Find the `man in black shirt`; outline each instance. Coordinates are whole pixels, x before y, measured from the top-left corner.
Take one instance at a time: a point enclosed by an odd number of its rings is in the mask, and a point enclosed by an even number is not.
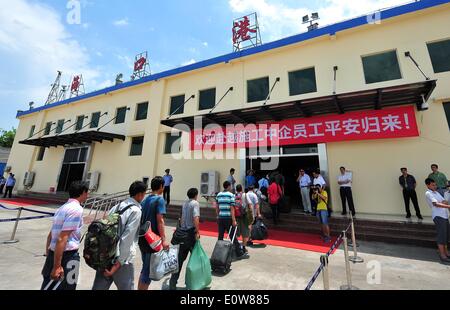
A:
[[[417,184],[415,179],[413,175],[408,174],[407,168],[401,168],[402,175],[399,178],[399,183],[403,190],[403,195],[405,204],[406,214],[407,212],[406,218],[409,219],[411,218],[410,205],[410,200],[412,200],[418,219],[422,220],[422,218],[418,202],[417,194],[415,190]]]

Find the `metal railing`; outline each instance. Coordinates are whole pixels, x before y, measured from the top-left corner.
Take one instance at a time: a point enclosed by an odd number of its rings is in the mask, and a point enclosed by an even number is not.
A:
[[[341,232],[337,239],[326,254],[320,257],[320,264],[318,268],[312,277],[307,286],[304,290],[310,290],[317,279],[322,272],[323,278],[323,282],[324,290],[330,290],[329,271],[329,258],[333,253],[333,252],[342,242],[344,245],[344,255],[345,261],[346,277],[347,283],[339,288],[342,290],[357,290],[358,288],[352,285],[352,277],[351,273],[350,262],[353,262],[355,264],[365,262],[362,258],[358,256],[354,220],[352,215],[350,215],[350,222],[346,229]],[[347,234],[350,230],[351,234],[351,243],[353,247],[353,256],[349,256],[349,244]]]
[[[89,198],[83,205],[85,209],[89,209],[88,217],[92,219],[92,221],[105,218],[111,208],[115,206],[130,196],[128,191],[124,191],[120,192],[101,196],[97,196]]]

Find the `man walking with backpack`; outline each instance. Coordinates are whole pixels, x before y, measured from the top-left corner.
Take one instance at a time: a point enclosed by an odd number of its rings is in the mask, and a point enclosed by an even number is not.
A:
[[[60,290],[76,290],[79,269],[80,257],[78,252],[81,236],[81,229],[83,225],[83,209],[80,205],[85,202],[88,196],[88,184],[81,182],[73,182],[69,188],[70,200],[57,210],[53,219],[53,224],[50,232],[47,238],[46,251],[46,260],[42,271],[43,281],[41,289],[55,288],[56,284],[55,281],[60,281],[61,283],[57,289]],[[51,284],[52,280],[54,284]]]
[[[93,290],[109,290],[110,286],[114,282],[118,290],[134,290],[134,261],[136,253],[141,216],[141,208],[140,204],[145,197],[147,189],[147,185],[139,180],[130,185],[129,192],[130,197],[109,211],[110,216],[116,213],[120,214],[118,234],[119,240],[117,247],[117,256],[111,268],[103,271],[97,271],[93,286]]]
[[[151,187],[152,193],[141,203],[142,207],[142,216],[140,225],[144,226],[150,221],[152,231],[161,238],[162,243],[164,250],[169,250],[169,244],[166,239],[165,230],[164,216],[166,213],[166,206],[164,198],[161,196],[164,191],[164,179],[160,176],[154,177],[151,182]],[[143,251],[145,247],[141,246],[142,242],[146,242],[144,237],[140,237],[139,244],[141,251],[143,263],[138,286],[138,290],[148,290],[151,281],[150,276],[150,261],[152,252]]]

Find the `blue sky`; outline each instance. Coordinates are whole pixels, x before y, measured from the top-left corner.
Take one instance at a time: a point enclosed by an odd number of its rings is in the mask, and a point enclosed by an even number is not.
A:
[[[231,52],[231,25],[233,19],[257,11],[263,43],[305,31],[305,26],[301,24],[301,16],[317,11],[321,14],[320,24],[324,25],[367,13],[379,9],[405,3],[409,0],[226,0],[135,0],[131,1],[109,0],[80,0],[81,23],[71,24],[67,22],[69,0],[0,0],[0,128],[8,129],[19,124],[15,117],[18,109],[27,110],[29,101],[34,101],[36,106],[43,105],[58,70],[63,71],[63,84],[69,84],[72,75],[81,73],[84,77],[87,92],[113,85],[117,73],[123,73],[126,81],[131,74],[135,55],[148,50],[152,74]]]

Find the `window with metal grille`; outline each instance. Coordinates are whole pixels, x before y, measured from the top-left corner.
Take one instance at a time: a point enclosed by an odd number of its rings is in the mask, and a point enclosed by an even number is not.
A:
[[[75,131],[78,131],[82,129],[83,127],[85,116],[83,115],[81,115],[77,117],[76,122]]]
[[[52,122],[47,122],[46,125],[44,132],[44,135],[49,135],[51,130],[51,128],[53,124]]]
[[[290,96],[304,94],[308,93],[317,92],[315,68],[314,67],[291,72],[289,72],[289,86]]]
[[[200,91],[199,98],[199,110],[207,110],[211,109],[215,106],[216,102],[216,88],[211,88],[213,89],[209,89]]]
[[[254,102],[266,100],[268,96],[269,92],[269,77],[263,77],[265,78],[261,78],[247,81],[247,102]]]
[[[184,109],[185,95],[181,95],[177,96],[171,97],[170,110],[170,115],[182,114],[184,113]]]
[[[90,128],[97,128],[99,125],[100,117],[101,113],[100,112],[96,112],[92,114],[91,119]]]
[[[58,120],[55,132],[56,134],[60,134],[63,130],[64,125],[65,121],[64,119],[60,119],[62,120]]]
[[[138,156],[142,155],[144,138],[145,137],[141,136],[139,137],[133,137],[132,139],[130,151],[130,156]]]
[[[127,108],[128,107],[121,107],[117,109],[116,114],[115,124],[120,124],[125,123]]]
[[[365,78],[366,84],[368,84],[386,81],[398,79],[402,78],[399,64],[397,56],[397,52],[395,51],[390,51],[368,56],[363,56],[362,59]]]
[[[450,71],[450,39],[442,41],[427,44],[428,49],[432,63],[433,67],[435,73],[445,72]]]
[[[149,102],[145,102],[137,105],[136,114],[136,120],[143,120],[147,119],[148,109]]]
[[[166,136],[166,140],[164,152],[166,154],[170,154],[179,153],[181,148],[181,133],[178,135],[172,135],[172,133],[167,133]]]

